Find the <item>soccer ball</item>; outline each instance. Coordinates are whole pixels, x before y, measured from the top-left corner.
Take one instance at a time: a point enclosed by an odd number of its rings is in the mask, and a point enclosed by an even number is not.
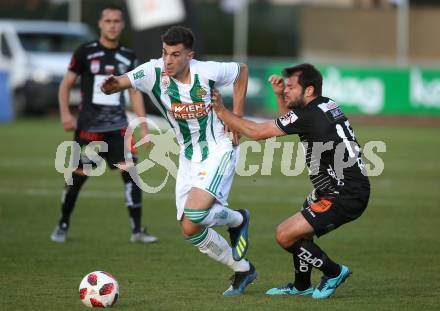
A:
[[[79,287],[79,292],[81,300],[83,304],[90,308],[99,307],[104,308],[113,306],[116,302],[118,298],[119,294],[119,288],[117,280],[109,273],[102,271],[95,271],[86,275],[82,280]]]

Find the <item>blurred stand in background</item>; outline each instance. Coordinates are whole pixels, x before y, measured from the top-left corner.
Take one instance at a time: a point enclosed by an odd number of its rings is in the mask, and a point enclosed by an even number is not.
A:
[[[171,24],[182,24],[192,28],[197,36],[196,51],[199,59],[211,58],[221,60],[246,60],[250,69],[247,114],[269,116],[276,110],[275,100],[271,96],[266,80],[270,74],[296,62],[313,62],[323,71],[325,92],[336,100],[350,113],[364,115],[440,116],[440,42],[436,39],[436,31],[440,26],[440,2],[432,0],[227,0],[117,0],[112,2],[126,7],[129,13],[127,26],[131,25],[133,31],[127,31],[122,39],[124,43],[134,46],[141,62],[161,56],[160,36]],[[0,2],[0,17],[34,18],[62,20],[80,20],[96,30],[95,20],[99,10],[107,1],[94,0],[13,0]],[[227,102],[230,89],[224,91]]]

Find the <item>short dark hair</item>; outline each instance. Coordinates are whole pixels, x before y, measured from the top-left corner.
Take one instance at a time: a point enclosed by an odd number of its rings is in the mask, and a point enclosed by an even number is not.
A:
[[[284,77],[288,78],[297,75],[298,77],[298,82],[304,89],[310,86],[314,86],[314,96],[321,96],[322,92],[322,85],[323,79],[321,73],[312,65],[307,63],[303,63],[292,67],[285,68],[282,73]]]
[[[102,18],[103,11],[106,10],[115,10],[120,11],[123,19],[124,19],[124,11],[121,6],[120,6],[116,4],[110,3],[112,4],[108,4],[104,6],[103,6],[100,12],[101,12],[101,16]]]
[[[183,44],[186,49],[193,49],[193,45],[195,40],[192,31],[188,28],[181,26],[173,26],[167,30],[162,36],[161,38],[164,43],[168,45],[173,46],[180,44]]]

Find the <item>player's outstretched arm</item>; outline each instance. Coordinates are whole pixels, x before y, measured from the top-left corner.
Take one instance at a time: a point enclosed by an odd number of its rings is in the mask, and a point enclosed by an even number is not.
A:
[[[221,95],[217,89],[213,91],[212,106],[215,111],[218,117],[233,130],[243,133],[246,136],[254,140],[258,140],[276,136],[282,136],[286,134],[276,126],[275,122],[260,123],[260,124],[239,117],[233,113],[228,110],[223,104]]]
[[[132,87],[129,79],[126,75],[118,76],[112,76],[114,75],[110,76],[104,80],[101,86],[101,91],[105,94],[109,95],[110,94],[116,93]]]

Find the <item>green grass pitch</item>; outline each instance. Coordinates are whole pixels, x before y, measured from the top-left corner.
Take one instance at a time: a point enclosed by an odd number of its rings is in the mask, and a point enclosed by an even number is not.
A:
[[[288,282],[292,279],[291,257],[275,243],[274,232],[278,223],[299,209],[311,186],[305,173],[296,177],[286,177],[280,173],[281,153],[276,151],[271,176],[236,177],[229,199],[231,208],[249,208],[252,214],[250,234],[251,244],[248,255],[258,270],[259,278],[241,297],[224,297],[220,294],[229,286],[230,270],[204,256],[181,237],[179,225],[175,218],[174,195],[174,179],[169,180],[167,186],[157,194],[145,194],[143,220],[151,232],[159,236],[161,242],[154,245],[134,245],[128,242],[129,228],[127,212],[124,205],[122,182],[118,173],[107,171],[103,176],[91,178],[84,187],[72,219],[68,242],[62,245],[53,243],[48,238],[58,219],[63,178],[54,168],[55,151],[60,142],[71,139],[71,134],[63,132],[56,118],[20,120],[0,127],[0,310],[86,310],[79,300],[78,287],[82,277],[90,271],[104,270],[113,274],[120,283],[120,299],[115,306],[116,310],[398,310],[439,310],[440,296],[440,164],[440,128],[375,126],[354,126],[360,144],[373,140],[384,140],[388,152],[380,154],[385,164],[383,175],[371,178],[372,192],[369,206],[362,217],[319,239],[318,243],[337,261],[348,265],[354,273],[329,300],[319,301],[303,297],[267,297],[263,294],[268,288]],[[153,185],[161,182],[166,172],[160,167],[155,167],[143,177]],[[262,154],[250,153],[247,164],[260,164]],[[316,270],[313,274],[313,283],[319,282],[320,275]]]

